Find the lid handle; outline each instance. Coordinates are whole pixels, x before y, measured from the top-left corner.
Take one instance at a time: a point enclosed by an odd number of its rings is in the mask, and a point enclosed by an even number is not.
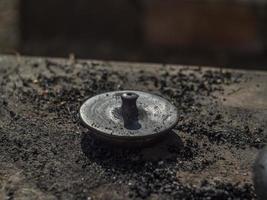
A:
[[[124,125],[126,128],[133,129],[131,128],[135,129],[137,124],[138,124],[138,110],[137,105],[136,103],[139,96],[138,94],[131,92],[126,92],[121,95],[122,102],[121,111],[122,116],[124,121]]]

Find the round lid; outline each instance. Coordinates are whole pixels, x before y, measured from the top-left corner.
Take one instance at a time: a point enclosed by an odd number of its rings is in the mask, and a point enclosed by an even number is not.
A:
[[[157,136],[170,130],[177,124],[177,112],[176,107],[171,104],[170,102],[159,96],[139,91],[124,90],[126,91],[117,91],[100,94],[86,100],[80,108],[80,116],[85,125],[96,134],[113,139],[128,140],[142,139]]]

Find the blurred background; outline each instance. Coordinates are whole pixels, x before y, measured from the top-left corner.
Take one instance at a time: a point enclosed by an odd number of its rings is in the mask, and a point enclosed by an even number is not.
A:
[[[195,65],[206,65],[230,67],[249,69],[267,69],[267,0],[77,0],[73,1],[59,0],[47,0],[43,1],[31,0],[0,0],[0,53],[18,53],[25,55],[59,57],[66,57],[73,53],[78,58],[127,61],[173,63]]]

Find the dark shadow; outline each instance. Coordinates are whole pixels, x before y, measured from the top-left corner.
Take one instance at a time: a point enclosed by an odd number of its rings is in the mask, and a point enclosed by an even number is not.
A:
[[[124,120],[124,127],[128,129],[129,130],[137,130],[141,128],[141,124],[137,121],[135,121],[130,123],[126,123],[125,124],[126,120]]]
[[[122,120],[124,124],[124,127],[129,130],[137,130],[141,128],[141,124],[139,122],[139,118],[137,115],[136,118],[130,119],[129,121],[128,117],[124,116],[122,113],[122,111],[120,107],[119,108],[115,108],[113,112],[111,113],[113,114],[115,118]],[[140,110],[139,111],[139,115],[143,116],[144,115],[144,111]]]
[[[91,161],[96,162],[101,165],[105,167],[112,168],[133,168],[136,166],[140,166],[140,164],[148,162],[157,162],[161,161],[172,162],[176,162],[178,157],[180,157],[182,152],[183,152],[184,146],[182,141],[178,134],[172,131],[166,134],[166,136],[155,143],[148,146],[142,148],[139,146],[136,148],[128,148],[112,144],[108,144],[95,138],[89,133],[83,133],[81,141],[81,147],[83,152],[87,157]]]

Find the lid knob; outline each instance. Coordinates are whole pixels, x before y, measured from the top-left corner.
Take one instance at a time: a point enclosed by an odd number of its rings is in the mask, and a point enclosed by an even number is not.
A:
[[[137,105],[136,103],[139,96],[135,93],[131,92],[126,92],[128,93],[123,93],[121,96],[122,101],[121,112],[124,122],[124,126],[129,129],[136,129],[141,128],[138,126],[140,126],[138,122],[138,110]]]

